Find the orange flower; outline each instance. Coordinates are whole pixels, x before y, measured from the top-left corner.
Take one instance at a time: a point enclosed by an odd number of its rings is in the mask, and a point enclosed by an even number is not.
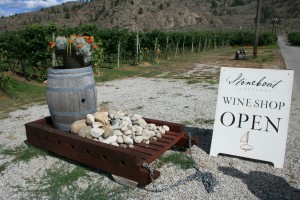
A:
[[[84,39],[88,39],[90,37],[88,36],[83,36]]]
[[[95,37],[91,36],[88,41],[89,45],[90,44],[94,42],[94,38]]]
[[[51,40],[49,43],[51,48],[54,48],[55,46],[55,42],[54,44]]]
[[[75,41],[71,39],[69,41],[71,44]]]
[[[93,45],[93,49],[96,49],[97,47],[97,45]]]
[[[78,44],[78,47],[81,48],[82,48],[83,45],[82,44]]]

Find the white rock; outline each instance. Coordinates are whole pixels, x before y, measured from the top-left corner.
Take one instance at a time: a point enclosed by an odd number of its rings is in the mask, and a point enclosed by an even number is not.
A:
[[[149,132],[146,132],[142,134],[142,135],[144,139],[145,140],[149,140],[150,136]]]
[[[142,116],[137,114],[132,114],[130,117],[130,118],[132,121],[136,121],[142,118]]]
[[[170,131],[170,129],[167,125],[163,125],[163,129],[166,131]]]
[[[157,132],[155,136],[158,138],[161,138],[162,136],[160,132],[158,132],[158,134]]]
[[[93,128],[99,128],[100,126],[100,128],[104,126],[101,122],[94,122],[92,125]]]
[[[143,127],[146,127],[147,126],[147,122],[143,119],[139,119],[137,122],[137,124]]]
[[[118,125],[114,125],[114,126],[109,127],[114,130],[120,130],[121,128],[122,127]]]
[[[124,117],[126,114],[126,112],[120,111],[121,117]]]
[[[142,136],[138,136],[134,137],[134,142],[137,143],[141,143],[143,141],[144,137]]]
[[[135,135],[140,136],[138,135],[142,135],[142,131],[138,132],[135,132]]]
[[[148,134],[149,132],[150,137],[152,137],[156,135],[157,134],[153,131],[149,131]]]
[[[132,120],[130,121],[134,121],[139,120],[134,116],[136,115],[131,115],[130,119]]]
[[[116,119],[118,119],[122,117],[122,115],[121,111],[117,111],[116,114],[115,112],[113,118]]]
[[[109,118],[112,119],[114,119],[114,114],[109,114]]]
[[[104,140],[103,142],[106,143],[111,144],[109,143],[116,142],[117,141],[117,137],[118,136],[114,135],[112,136],[111,136]]]
[[[124,134],[119,130],[114,130],[113,133],[113,135],[122,136]]]
[[[146,144],[149,144],[150,143],[149,139],[147,140],[142,141]]]
[[[128,126],[129,124],[127,121],[123,120],[121,124],[123,126]]]
[[[117,112],[114,110],[109,110],[108,115],[112,120],[114,118],[114,114]]]
[[[148,133],[150,131],[146,128],[145,128],[143,129],[142,130],[143,133]]]
[[[125,116],[122,117],[122,122],[126,121],[130,127],[132,124],[132,122],[130,118],[131,117]]]
[[[124,143],[129,144],[127,145],[132,145],[133,144],[133,140],[129,137],[124,135],[123,137]]]
[[[86,122],[88,125],[92,125],[95,121],[95,119],[93,115],[91,114],[87,114],[86,118]]]
[[[132,133],[133,132],[129,129],[123,133],[126,135],[131,135]]]
[[[97,128],[92,128],[90,132],[91,136],[95,137],[93,138],[99,138],[102,134],[103,136],[104,130],[103,129]]]
[[[124,141],[123,137],[119,135],[117,138],[117,143],[121,144],[125,142]]]
[[[131,130],[134,134],[136,131],[136,126],[132,126],[131,129]]]
[[[126,144],[119,144],[119,146],[123,148],[127,148],[129,146]]]
[[[121,131],[125,132],[126,131],[129,129],[128,126],[122,126],[121,129]]]
[[[103,137],[99,137],[98,139],[101,143],[102,142],[105,140]]]
[[[143,130],[144,129],[140,126],[135,126],[136,128],[136,132],[142,132]]]
[[[100,141],[107,144],[110,144],[110,142],[105,140]]]
[[[165,129],[164,129],[160,127],[159,130],[159,131],[161,134],[165,134]]]
[[[135,145],[131,144],[127,146],[130,148],[133,148],[134,146]]]
[[[119,147],[119,144],[116,142],[113,142],[109,144]]]
[[[157,126],[156,128],[156,125],[151,123],[152,124],[147,124],[147,128],[150,130],[156,130]]]

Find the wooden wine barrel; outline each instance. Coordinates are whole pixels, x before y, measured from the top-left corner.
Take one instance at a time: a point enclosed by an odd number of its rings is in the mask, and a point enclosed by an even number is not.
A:
[[[77,120],[85,119],[87,114],[96,112],[97,97],[95,84],[92,67],[82,67],[84,68],[68,69],[60,69],[50,68],[48,69],[47,90],[47,100],[48,106],[54,126],[60,130],[69,131],[72,123]]]

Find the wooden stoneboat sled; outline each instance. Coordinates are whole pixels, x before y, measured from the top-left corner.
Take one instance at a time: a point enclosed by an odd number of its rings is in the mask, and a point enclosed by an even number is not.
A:
[[[149,175],[149,171],[143,166],[143,162],[149,164],[174,145],[184,147],[188,147],[189,141],[187,136],[183,129],[183,125],[175,123],[145,118],[147,123],[153,123],[159,126],[162,125],[168,125],[171,129],[156,141],[151,141],[150,144],[134,144],[134,148],[123,148],[81,137],[77,135],[54,128],[51,117],[47,117],[31,122],[25,124],[27,139],[31,145],[56,154],[97,169],[137,182],[141,185],[148,185],[152,180]],[[157,179],[160,175],[159,171],[153,169],[153,180]]]

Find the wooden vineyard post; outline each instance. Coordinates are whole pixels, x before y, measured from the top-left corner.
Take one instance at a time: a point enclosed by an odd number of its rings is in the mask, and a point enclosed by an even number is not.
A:
[[[120,39],[118,42],[118,48],[117,61],[117,67],[119,70],[120,64]]]

